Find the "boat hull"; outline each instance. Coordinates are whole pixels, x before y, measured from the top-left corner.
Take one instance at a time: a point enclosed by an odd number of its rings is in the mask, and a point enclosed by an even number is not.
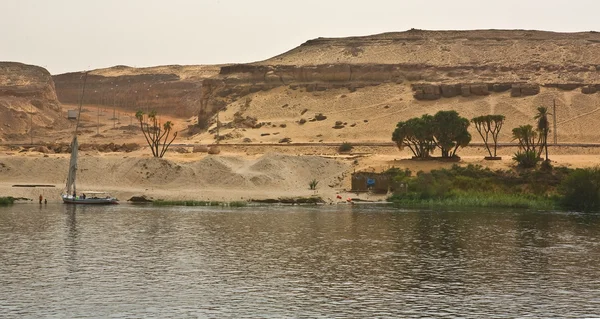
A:
[[[63,203],[74,204],[88,204],[103,205],[119,204],[118,199],[110,197],[106,198],[74,198],[70,196],[69,197],[65,196],[62,196]]]

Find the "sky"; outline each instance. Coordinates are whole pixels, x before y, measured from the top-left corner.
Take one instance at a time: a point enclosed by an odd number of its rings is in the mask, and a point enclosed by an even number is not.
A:
[[[175,64],[200,64],[245,63],[264,60],[292,49],[308,40],[320,37],[349,37],[407,30],[411,28],[431,30],[507,29],[528,29],[567,32],[600,30],[600,1],[592,0],[507,0],[497,1],[475,0],[306,0],[298,1],[276,0],[0,0],[0,61],[13,61],[42,66],[55,74],[123,65],[138,67]]]

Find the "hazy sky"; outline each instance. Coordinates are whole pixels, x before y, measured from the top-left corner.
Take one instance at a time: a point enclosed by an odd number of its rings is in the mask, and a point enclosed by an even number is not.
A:
[[[54,74],[120,65],[126,65],[138,67],[171,64],[210,64],[257,61],[266,59],[291,49],[310,39],[321,37],[343,37],[406,30],[412,28],[440,30],[456,29],[531,29],[570,32],[600,30],[600,1],[590,0],[504,0],[500,1],[480,0],[368,0],[364,1],[344,0],[137,0],[0,0],[0,61],[16,61],[45,67]]]

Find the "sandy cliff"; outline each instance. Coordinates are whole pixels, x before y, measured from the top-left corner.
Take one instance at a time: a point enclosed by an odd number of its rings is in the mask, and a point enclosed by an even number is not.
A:
[[[518,125],[531,124],[537,106],[556,107],[557,138],[558,142],[597,142],[600,138],[599,126],[600,92],[600,34],[594,32],[580,33],[561,33],[514,30],[448,31],[410,31],[369,36],[334,39],[317,38],[276,57],[256,63],[223,66],[218,75],[204,81],[203,97],[206,102],[200,116],[214,120],[213,114],[217,110],[223,112],[221,120],[233,123],[233,131],[225,131],[226,137],[235,141],[278,142],[282,135],[296,141],[332,142],[348,140],[371,141],[388,141],[397,122],[426,113],[432,114],[440,110],[454,109],[467,118],[492,113],[504,114],[508,119],[500,140],[510,142],[510,130]],[[327,119],[317,121],[315,115],[322,113]],[[257,125],[261,131],[256,133]]]
[[[34,135],[40,135],[47,131],[68,126],[67,122],[61,114],[61,107],[56,95],[54,83],[49,72],[41,67],[12,62],[0,62],[0,138],[8,141],[26,138],[33,132]]]
[[[518,125],[531,124],[535,109],[541,105],[549,107],[556,116],[558,142],[596,142],[600,140],[600,72],[600,34],[595,32],[571,33],[513,30],[438,31],[410,30],[362,37],[314,39],[276,57],[255,63],[211,66],[164,66],[148,68],[119,67],[90,71],[84,103],[131,112],[154,109],[160,113],[185,119],[196,116],[192,121],[177,127],[179,131],[190,124],[201,123],[200,127],[186,135],[192,142],[211,143],[215,141],[216,112],[220,113],[221,128],[220,135],[226,142],[249,143],[369,141],[388,142],[397,121],[452,108],[467,118],[490,113],[504,114],[507,118],[500,140],[510,142],[510,130]],[[76,103],[81,83],[81,73],[54,75],[58,98],[64,103]]]
[[[136,68],[121,66],[90,71],[86,83],[86,93],[84,97],[84,103],[117,108],[133,112],[139,109],[145,110],[154,109],[163,114],[169,114],[184,117],[190,117],[198,113],[202,91],[202,80],[218,74],[220,66],[181,66],[175,65],[146,68]],[[74,104],[78,102],[79,94],[81,89],[83,72],[75,72],[53,76],[56,86],[59,100],[64,103]]]

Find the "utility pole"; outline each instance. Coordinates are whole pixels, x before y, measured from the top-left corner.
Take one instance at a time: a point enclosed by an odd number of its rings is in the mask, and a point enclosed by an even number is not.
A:
[[[33,129],[32,122],[33,110],[33,106],[31,103],[30,108],[30,137],[31,141],[30,144],[33,145]]]
[[[554,98],[553,103],[553,124],[554,128],[553,133],[554,141],[554,145],[557,145],[557,123],[556,116],[557,118],[556,111],[556,101]]]
[[[219,116],[219,112],[218,110],[216,115],[217,119],[217,124],[216,122],[217,126],[217,144],[219,144],[220,140],[220,131],[219,133],[220,125]]]

